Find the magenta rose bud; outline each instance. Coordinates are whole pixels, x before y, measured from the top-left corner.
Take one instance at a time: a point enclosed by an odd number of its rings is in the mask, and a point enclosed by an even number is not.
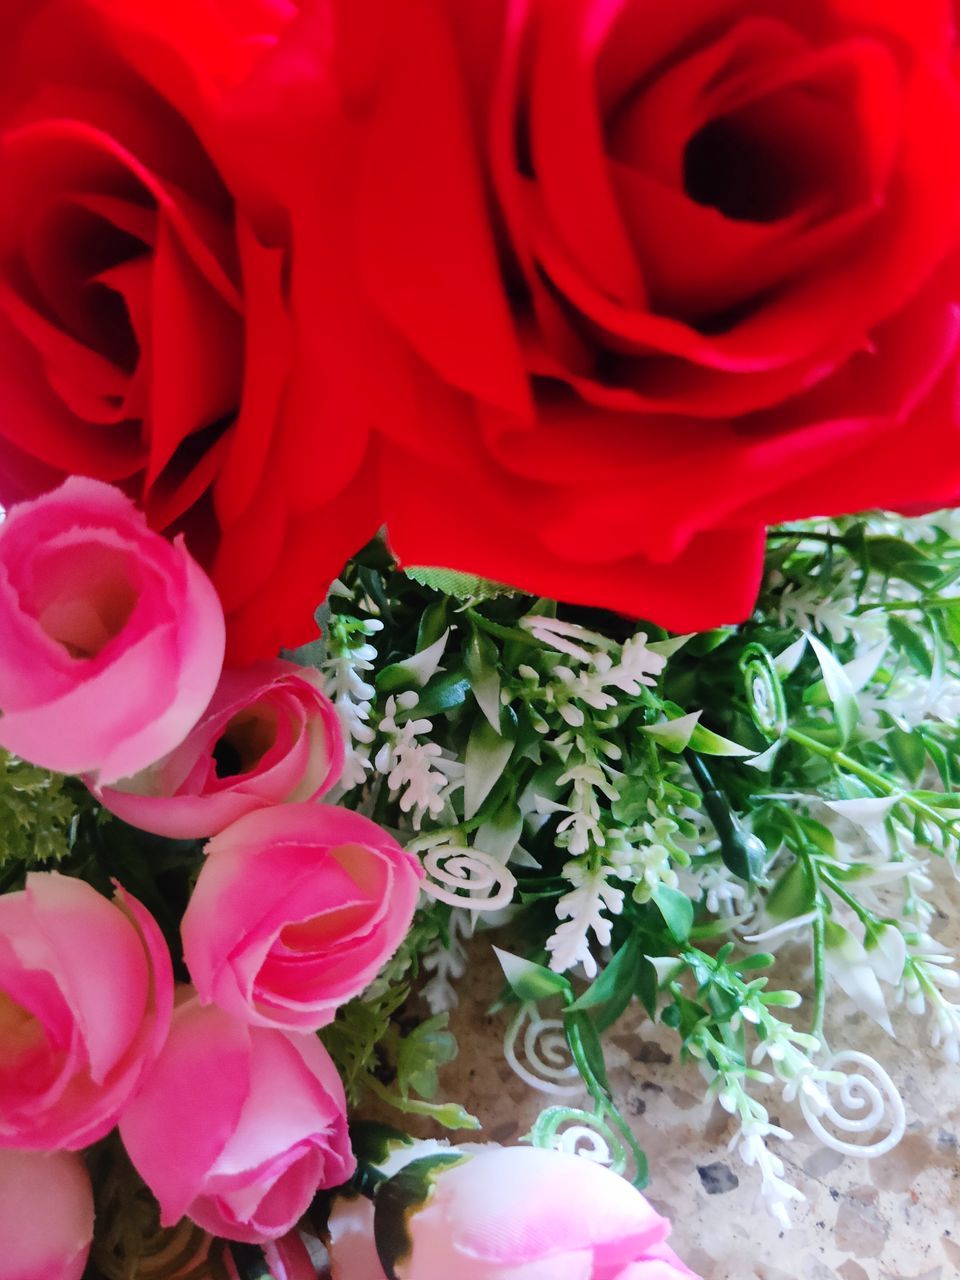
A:
[[[185,1214],[214,1235],[251,1244],[278,1238],[292,1229],[319,1189],[339,1185],[350,1177],[356,1165],[348,1141],[345,1093],[331,1059],[317,1038],[245,1025],[216,1008],[203,1006],[192,997],[175,1010],[168,1041],[142,1089],[121,1118],[120,1133],[133,1163],[160,1203],[162,1225],[173,1225]]]
[[[343,732],[334,706],[323,692],[317,672],[275,659],[244,669],[224,671],[217,689],[203,717],[182,743],[156,764],[117,786],[92,788],[102,804],[131,825],[164,836],[181,839],[213,836],[250,811],[278,804],[316,799],[334,785],[342,771],[344,756]]]
[[[26,889],[0,896],[0,1146],[37,1150],[80,1149],[102,1138],[112,1127],[162,1045],[170,1022],[173,986],[170,956],[155,921],[134,898],[120,890],[112,903],[83,881],[48,872],[28,875]]]
[[[583,1157],[531,1147],[493,1148],[439,1173],[425,1204],[407,1215],[410,1252],[394,1264],[398,1280],[588,1280],[698,1280],[664,1242],[671,1227],[631,1184],[611,1171]],[[378,1280],[369,1261],[348,1280]],[[333,1275],[338,1278],[342,1273],[334,1262]]]
[[[256,1025],[312,1030],[331,1022],[338,1007],[364,989],[399,946],[411,922],[423,872],[418,860],[369,819],[347,810],[323,805],[300,804],[261,810],[242,818],[207,844],[207,856],[182,923],[183,954],[201,1001],[214,1003],[235,1016]]]
[[[4,1280],[81,1280],[93,1234],[94,1204],[89,1175],[79,1155],[65,1152],[41,1153],[0,1149],[0,1247],[2,1251]]]
[[[142,514],[119,490],[97,481],[73,477],[51,493],[12,508],[0,526],[0,689],[0,745],[31,762],[64,773],[96,773],[102,785],[130,775],[159,759],[189,732],[208,703],[219,678],[224,653],[224,622],[221,606],[212,585],[178,539],[173,544],[149,530]]]

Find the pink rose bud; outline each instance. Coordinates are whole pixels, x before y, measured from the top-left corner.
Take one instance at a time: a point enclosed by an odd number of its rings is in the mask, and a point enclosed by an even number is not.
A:
[[[15,1150],[0,1150],[0,1252],[3,1280],[79,1280],[84,1270],[93,1234],[94,1204],[89,1176],[83,1161],[78,1155],[65,1152],[38,1153]]]
[[[340,1185],[352,1175],[355,1163],[348,1140],[344,1090],[331,1059],[317,1037],[245,1025],[219,1010],[189,999],[175,1009],[167,1043],[142,1088],[121,1117],[120,1132],[132,1161],[159,1202],[162,1225],[171,1226],[185,1214],[214,1235],[251,1244],[286,1235],[304,1213],[318,1189]]]
[[[627,1181],[595,1162],[565,1153],[529,1147],[491,1149],[439,1173],[425,1205],[408,1215],[407,1224],[412,1246],[408,1256],[395,1263],[398,1280],[530,1280],[580,1280],[589,1276],[610,1280],[698,1280],[664,1243],[671,1227]],[[356,1280],[369,1280],[360,1270]]]
[[[100,802],[130,825],[158,834],[180,839],[213,836],[247,813],[279,803],[315,800],[338,781],[344,761],[343,733],[335,708],[322,691],[318,673],[276,659],[243,669],[225,671],[205,714],[183,742],[159,762],[116,787],[93,787]]]
[[[413,917],[422,871],[419,861],[372,821],[356,813],[327,805],[301,804],[261,810],[242,818],[207,844],[208,853],[182,923],[184,957],[200,997],[253,1024],[312,1030],[331,1022],[338,1007],[364,989],[402,942]]]
[[[119,490],[95,480],[72,477],[55,491],[12,508],[0,526],[0,744],[28,761],[63,773],[96,773],[104,785],[137,772],[163,756],[189,732],[207,705],[219,679],[224,649],[224,621],[218,595],[179,539],[173,544],[148,529],[143,516]]]
[[[387,1280],[376,1248],[374,1233],[374,1203],[363,1196],[337,1196],[331,1209],[327,1225],[329,1236],[328,1246],[331,1266],[331,1280]]]
[[[169,1025],[173,987],[170,956],[155,921],[134,898],[120,890],[112,903],[83,881],[50,872],[29,874],[25,889],[0,897],[0,1146],[39,1150],[83,1148],[104,1136],[112,1127],[162,1045]]]

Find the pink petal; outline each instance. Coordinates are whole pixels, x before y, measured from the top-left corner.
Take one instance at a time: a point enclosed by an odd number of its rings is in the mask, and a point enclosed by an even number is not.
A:
[[[156,1063],[135,1099],[129,1104],[120,1120],[121,1136],[133,1163],[159,1201],[164,1226],[179,1220],[202,1189],[208,1173],[232,1137],[250,1091],[250,1042],[246,1027],[219,1011],[189,1000],[174,1011],[169,1037]]]
[[[0,1250],[2,1254],[4,1280],[81,1280],[93,1234],[94,1206],[89,1176],[81,1157],[65,1153],[34,1153],[0,1150]]]

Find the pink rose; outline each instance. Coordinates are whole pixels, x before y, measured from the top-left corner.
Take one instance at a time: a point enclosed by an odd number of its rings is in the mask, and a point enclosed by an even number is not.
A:
[[[0,744],[29,761],[65,773],[96,773],[104,785],[136,772],[164,755],[189,732],[209,701],[219,678],[224,649],[224,619],[216,592],[179,540],[172,544],[148,530],[144,518],[120,491],[98,481],[73,477],[52,493],[13,508],[0,526],[0,706]]]
[[[664,1243],[671,1227],[628,1182],[609,1170],[582,1157],[530,1147],[493,1148],[439,1173],[426,1204],[407,1215],[407,1225],[412,1246],[408,1255],[394,1264],[398,1280],[574,1280],[698,1280]],[[348,1280],[381,1280],[360,1248],[355,1225],[346,1231],[341,1223],[340,1233],[351,1246],[355,1263]],[[334,1261],[335,1280],[348,1275]]]
[[[0,1241],[2,1245],[4,1280],[81,1280],[93,1234],[94,1205],[89,1176],[81,1157],[67,1152],[40,1153],[0,1149]]]
[[[155,921],[136,899],[120,890],[112,903],[85,882],[50,872],[29,874],[25,889],[0,897],[0,1146],[39,1150],[83,1148],[107,1134],[160,1049],[169,1027],[173,986],[170,956]]]
[[[344,761],[343,734],[335,708],[322,691],[320,678],[314,671],[275,659],[242,670],[226,670],[204,716],[181,744],[159,762],[114,788],[93,787],[98,799],[115,814],[135,827],[173,838],[193,838],[214,835],[245,814],[271,805],[316,799],[338,781]]]
[[[376,1247],[374,1235],[374,1203],[363,1196],[338,1196],[331,1209],[328,1221],[328,1247],[330,1258],[332,1280],[386,1280]]]
[[[253,1024],[312,1030],[331,1022],[339,1005],[361,992],[400,944],[412,920],[422,872],[419,862],[373,822],[359,814],[331,806],[302,804],[262,810],[245,816],[207,844],[208,853],[182,923],[184,957],[200,997]]]
[[[286,1234],[304,1213],[318,1189],[339,1185],[350,1177],[355,1166],[347,1135],[345,1094],[330,1057],[317,1038],[246,1025],[190,997],[175,1010],[168,1041],[143,1087],[121,1117],[120,1132],[130,1157],[159,1202],[162,1225],[172,1225],[185,1214],[214,1235],[255,1244]]]

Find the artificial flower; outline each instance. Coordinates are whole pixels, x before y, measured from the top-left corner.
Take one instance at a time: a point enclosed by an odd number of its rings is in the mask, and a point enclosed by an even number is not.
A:
[[[236,822],[207,844],[207,854],[182,923],[184,957],[201,1000],[214,1002],[233,1015],[258,1025],[313,1031],[331,1021],[338,1007],[362,991],[396,950],[410,926],[423,873],[419,861],[376,824],[359,814],[327,805],[301,804],[262,809]]]
[[[628,1182],[592,1160],[534,1147],[482,1149],[459,1164],[433,1171],[433,1185],[425,1202],[406,1211],[409,1251],[392,1263],[398,1280],[563,1280],[698,1280],[664,1242],[671,1227]],[[334,1280],[382,1280],[384,1275],[374,1243],[375,1206],[358,1199],[336,1201],[330,1222],[330,1249]]]
[[[4,505],[36,495],[72,473],[123,483],[158,529],[184,528],[194,551],[214,577],[228,615],[232,659],[245,663],[317,636],[312,613],[344,559],[376,531],[371,486],[353,481],[364,452],[363,436],[348,429],[344,383],[331,384],[314,343],[304,360],[302,329],[325,329],[330,361],[341,359],[334,336],[344,317],[323,307],[315,274],[290,297],[285,283],[291,249],[285,209],[275,210],[266,190],[272,157],[260,141],[274,114],[272,86],[259,79],[235,112],[230,95],[253,76],[260,56],[279,40],[297,10],[289,0],[260,0],[244,5],[117,3],[112,0],[40,0],[35,4],[5,4],[1,18],[3,91],[0,95],[0,180],[4,193],[0,232],[0,497]],[[320,220],[325,208],[340,226],[347,211],[322,194],[301,215],[314,220],[315,248],[336,263],[342,231],[329,235]],[[301,170],[336,191],[341,179],[318,156]],[[252,93],[257,119],[234,119],[246,111]],[[289,115],[285,126],[296,134],[301,122]]]
[[[170,956],[155,921],[136,899],[119,889],[112,903],[84,881],[52,872],[30,873],[25,888],[0,897],[0,1146],[46,1151],[84,1148],[107,1134],[138,1087],[165,1040],[171,1016],[173,981]]]
[[[221,605],[210,582],[179,539],[172,544],[150,530],[132,502],[117,489],[98,481],[73,476],[52,492],[13,507],[0,525],[0,642],[5,657],[0,670],[0,745],[31,762],[64,773],[92,773],[107,785],[156,761],[189,732],[209,701],[219,679],[224,651],[224,623]]]
[[[759,586],[766,525],[802,517],[949,502],[960,493],[960,406],[958,400],[960,170],[942,160],[960,150],[960,99],[954,26],[946,3],[905,8],[898,0],[766,0],[653,6],[646,0],[440,0],[378,9],[380,23],[342,23],[352,62],[377,68],[376,89],[364,97],[354,239],[358,274],[368,299],[406,348],[394,413],[384,414],[383,505],[391,545],[404,563],[450,566],[551,597],[645,616],[676,630],[703,629],[747,617]]]
[[[253,1244],[285,1235],[305,1212],[317,1190],[347,1181],[355,1165],[347,1134],[344,1091],[331,1059],[316,1037],[246,1025],[182,992],[165,1047],[135,1100],[125,1109],[120,1125],[122,1140],[135,1166],[159,1202],[163,1225],[173,1225],[185,1214],[214,1235]]]
[[[156,764],[115,787],[93,787],[98,800],[120,818],[141,829],[178,839],[213,836],[247,813],[274,805],[317,799],[337,782],[344,763],[344,740],[340,720],[315,671],[275,659],[242,669],[226,669],[203,717],[182,743]]]
[[[6,1280],[81,1280],[93,1235],[94,1203],[90,1179],[82,1159],[76,1154],[61,1151],[45,1153],[0,1149],[0,1239],[3,1243],[3,1273]]]

